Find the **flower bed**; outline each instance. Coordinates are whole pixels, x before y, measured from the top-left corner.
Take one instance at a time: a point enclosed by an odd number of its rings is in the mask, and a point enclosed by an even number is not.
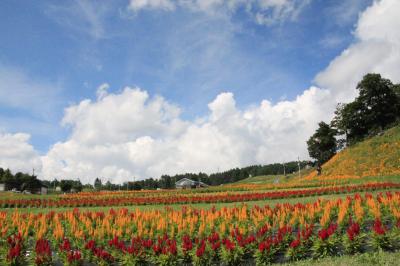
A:
[[[308,257],[315,258],[380,250],[394,251],[399,249],[400,237],[400,192],[386,192],[373,196],[367,193],[363,196],[358,194],[335,200],[320,200],[305,204],[279,204],[272,208],[268,206],[255,206],[251,208],[244,204],[239,207],[212,208],[205,210],[183,206],[179,211],[167,207],[163,210],[136,210],[131,212],[126,209],[110,210],[106,212],[92,212],[75,209],[71,211],[34,214],[22,214],[16,211],[10,213],[0,212],[0,260],[10,265],[25,265],[29,263],[39,265],[48,265],[58,261],[66,265],[79,265],[90,262],[99,265],[139,265],[145,263],[160,265],[180,265],[184,264],[197,265],[236,265],[244,261],[251,264],[264,265],[274,262],[283,262],[303,259]]]
[[[234,202],[254,201],[272,199],[280,199],[321,195],[357,192],[362,191],[370,191],[380,189],[389,189],[400,188],[400,183],[371,183],[356,185],[349,185],[308,189],[286,190],[281,190],[262,192],[253,192],[239,193],[235,192],[197,193],[181,193],[177,191],[170,192],[168,191],[147,194],[145,193],[121,193],[99,194],[92,193],[92,197],[87,193],[82,195],[78,194],[67,197],[52,198],[42,199],[38,198],[34,199],[6,199],[0,200],[0,207],[5,208],[17,208],[35,207],[39,208],[54,207],[76,207],[99,206],[118,206],[141,205],[159,205],[205,203]]]

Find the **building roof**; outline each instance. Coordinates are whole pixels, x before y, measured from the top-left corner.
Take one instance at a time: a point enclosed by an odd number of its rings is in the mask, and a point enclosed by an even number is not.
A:
[[[176,186],[208,186],[208,185],[200,181],[195,181],[187,178],[183,178],[179,180],[176,183],[175,182]]]

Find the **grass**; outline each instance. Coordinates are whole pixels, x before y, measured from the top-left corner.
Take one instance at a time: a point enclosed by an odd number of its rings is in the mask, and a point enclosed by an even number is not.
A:
[[[322,176],[361,176],[400,175],[400,126],[397,126],[385,131],[383,135],[379,136],[375,136],[355,144],[343,150],[322,166]]]
[[[275,265],[290,266],[307,266],[311,265],[320,266],[346,266],[350,265],[355,266],[367,266],[371,265],[378,266],[383,266],[400,265],[400,252],[393,253],[385,252],[376,252],[374,253],[369,253],[361,254],[350,256],[349,255],[337,257],[332,257],[316,260],[309,259],[291,263],[285,264],[277,264]]]
[[[286,183],[298,178],[298,174],[297,172],[292,174],[287,174],[286,177],[283,175],[265,175],[249,177],[245,179],[239,181],[234,184],[267,184],[282,183]],[[301,169],[301,175],[299,176],[305,176],[309,174],[314,170],[312,169]]]

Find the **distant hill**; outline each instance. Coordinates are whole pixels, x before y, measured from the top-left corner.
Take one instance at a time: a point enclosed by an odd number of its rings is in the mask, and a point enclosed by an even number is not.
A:
[[[322,166],[322,175],[317,178],[327,178],[356,177],[379,176],[400,175],[400,126],[396,126],[386,131],[381,135],[372,137],[347,148],[338,153]],[[317,177],[315,171],[314,171],[305,178],[307,179],[312,179]]]

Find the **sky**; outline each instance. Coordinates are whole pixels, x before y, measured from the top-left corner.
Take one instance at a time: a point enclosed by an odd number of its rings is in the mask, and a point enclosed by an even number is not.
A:
[[[365,73],[376,72],[395,82],[400,82],[400,23],[400,1],[394,0],[158,0],[83,1],[16,1],[6,0],[0,2],[0,152],[0,167],[18,171],[32,172],[32,167],[41,179],[72,178],[92,183],[95,178],[117,182],[188,172],[215,172],[249,165],[309,159],[305,142],[315,130],[319,121],[329,122],[337,103],[352,101],[356,95],[355,86]]]

